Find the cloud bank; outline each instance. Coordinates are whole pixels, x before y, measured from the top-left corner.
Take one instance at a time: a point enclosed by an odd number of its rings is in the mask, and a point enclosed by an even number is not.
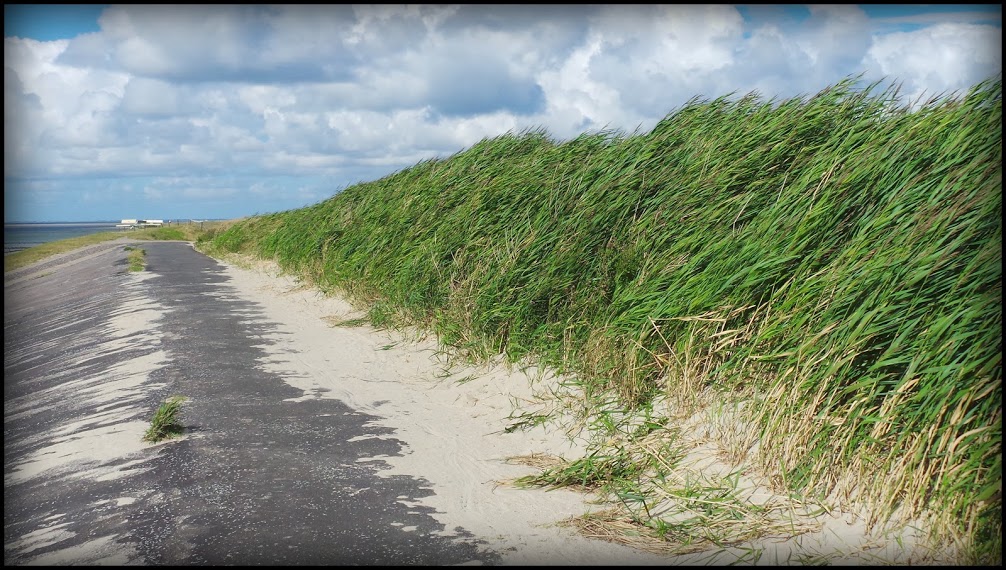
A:
[[[434,156],[448,156],[485,138],[524,128],[543,127],[559,139],[598,129],[646,130],[691,98],[757,91],[769,98],[812,94],[845,77],[862,73],[864,80],[899,80],[907,97],[959,92],[1001,71],[1001,20],[988,15],[936,14],[909,19],[873,18],[857,6],[810,7],[798,17],[771,6],[744,11],[729,5],[555,6],[272,6],[109,6],[99,19],[100,32],[50,42],[14,37],[4,38],[4,141],[5,221],[207,217],[228,218],[300,207],[323,199],[349,185],[383,176]]]

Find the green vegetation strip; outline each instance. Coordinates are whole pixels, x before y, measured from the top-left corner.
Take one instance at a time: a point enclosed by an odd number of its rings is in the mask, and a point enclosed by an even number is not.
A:
[[[412,323],[434,330],[442,341],[477,359],[504,353],[514,361],[529,357],[576,375],[589,397],[615,392],[620,406],[639,409],[660,396],[710,391],[751,400],[744,409],[760,443],[750,461],[806,496],[839,496],[869,509],[872,524],[928,516],[942,537],[959,542],[977,560],[1001,560],[1001,335],[1002,131],[1001,78],[981,83],[962,96],[935,99],[912,111],[900,105],[896,92],[856,88],[850,79],[809,97],[767,102],[756,96],[691,101],[644,134],[596,133],[559,143],[539,129],[487,139],[451,157],[426,161],[374,182],[355,185],[312,207],[243,219],[205,244],[208,251],[249,253],[276,260],[286,269],[369,304],[372,325]],[[595,462],[599,473],[621,478],[621,463]],[[570,466],[563,477],[585,478],[583,463]]]

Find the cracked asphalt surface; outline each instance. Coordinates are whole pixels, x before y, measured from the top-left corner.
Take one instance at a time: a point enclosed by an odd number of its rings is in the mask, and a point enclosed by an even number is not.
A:
[[[303,394],[261,366],[268,335],[277,333],[255,305],[232,294],[220,264],[183,242],[134,242],[147,251],[147,273],[142,280],[127,272],[125,242],[116,241],[4,275],[4,565],[57,562],[73,564],[116,563],[159,565],[275,564],[288,565],[344,564],[391,565],[493,564],[500,558],[463,529],[446,529],[417,500],[432,493],[426,480],[405,476],[382,477],[380,456],[401,455],[402,444],[370,417],[330,398],[289,402]],[[52,459],[56,449],[84,432],[116,434],[117,426],[148,420],[161,401],[175,393],[190,398],[183,407],[184,439],[157,445],[147,445],[111,459],[87,456],[27,478],[18,474],[33,460]],[[129,364],[157,358],[163,361],[131,388],[119,388],[114,402],[91,397]],[[116,344],[113,320],[141,306],[160,315],[149,329]]]

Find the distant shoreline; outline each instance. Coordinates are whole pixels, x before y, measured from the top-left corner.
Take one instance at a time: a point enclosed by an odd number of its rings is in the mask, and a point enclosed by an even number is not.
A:
[[[107,221],[68,222],[16,222],[4,224],[4,256],[43,244],[110,231],[126,231],[118,226],[122,220],[109,220]],[[195,222],[188,219],[180,220],[165,220],[165,225],[169,226],[184,225]],[[209,219],[200,221],[218,221]]]
[[[43,244],[108,231],[115,231],[116,220],[111,222],[83,222],[75,223],[63,222],[41,223],[26,223],[4,224],[4,256]]]
[[[84,225],[114,225],[120,222],[117,220],[108,220],[106,221],[67,222],[66,221],[52,222],[5,222],[3,226],[8,227],[44,226],[64,226],[73,225],[77,226]]]

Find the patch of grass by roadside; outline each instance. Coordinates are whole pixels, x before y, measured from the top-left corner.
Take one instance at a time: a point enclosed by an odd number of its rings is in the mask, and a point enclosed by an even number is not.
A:
[[[152,418],[150,426],[143,437],[143,441],[154,443],[180,436],[184,429],[180,422],[181,415],[181,405],[188,399],[184,397],[175,395],[171,397],[161,404]]]
[[[146,263],[146,252],[144,249],[136,248],[132,246],[125,246],[124,250],[128,251],[129,253],[127,258],[130,272],[138,272],[144,270]]]

